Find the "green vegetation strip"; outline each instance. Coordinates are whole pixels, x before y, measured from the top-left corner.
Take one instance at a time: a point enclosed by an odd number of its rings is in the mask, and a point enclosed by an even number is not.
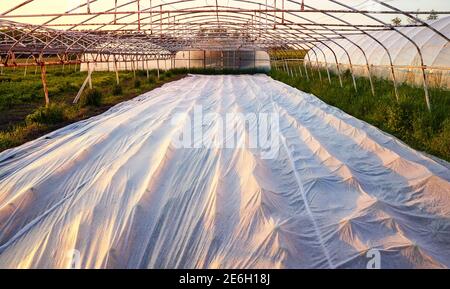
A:
[[[372,96],[369,80],[363,77],[356,78],[358,93],[354,89],[351,76],[349,70],[343,74],[343,88],[341,88],[337,75],[331,74],[331,85],[328,81],[326,71],[320,71],[322,78],[321,82],[317,69],[312,70],[308,68],[310,81],[306,79],[304,68],[302,77],[296,66],[296,74],[292,77],[282,70],[275,70],[268,73],[271,77],[305,92],[313,94],[325,102],[340,109],[353,116],[369,123],[395,136],[412,147],[446,160],[450,162],[450,91],[443,89],[430,89],[432,111],[428,112],[425,101],[423,88],[403,84],[399,86],[399,102],[396,101],[392,82],[384,79],[374,79],[376,95]]]

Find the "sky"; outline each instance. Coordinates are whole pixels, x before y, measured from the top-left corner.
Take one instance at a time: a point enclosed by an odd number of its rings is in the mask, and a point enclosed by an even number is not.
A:
[[[14,14],[58,13],[64,12],[80,3],[85,3],[87,0],[33,0],[35,1],[17,10]],[[386,0],[389,4],[404,10],[416,11],[415,10],[427,11],[431,10],[450,11],[450,0]],[[340,0],[345,4],[360,8],[360,9],[375,10],[381,9],[386,10],[386,8],[380,8],[380,5],[370,0]],[[326,9],[335,9],[338,7],[327,0],[305,0],[305,4]],[[99,0],[95,3],[91,4],[92,11],[103,11],[109,8],[113,7],[114,0]],[[0,14],[19,4],[26,0],[0,0]],[[361,16],[347,14],[339,16],[353,23],[368,23],[369,20]],[[10,19],[11,20],[35,24],[42,23],[51,18],[45,17],[36,18]],[[232,0],[218,0],[220,5],[232,5],[243,8],[251,8],[251,6],[245,7],[246,5],[241,3],[236,6],[236,1]],[[66,17],[58,23],[79,23],[83,17]],[[320,15],[314,15],[310,13],[306,16],[324,23],[329,20]],[[197,5],[214,5],[216,0],[196,0]],[[112,15],[98,17],[95,21],[106,22],[111,21]],[[152,0],[154,6],[164,3],[169,3],[174,0]],[[149,0],[141,0],[142,9],[149,8]],[[285,7],[298,9],[298,5],[292,3],[286,2]],[[388,21],[396,16],[394,15],[389,15],[385,16],[379,16],[384,20]],[[131,10],[136,11],[136,6],[131,6],[122,8],[127,11]],[[192,2],[184,5],[178,5],[175,7],[187,7],[192,6]],[[119,5],[130,1],[128,0],[118,0]],[[265,4],[266,0],[252,0],[259,3]],[[267,0],[269,4],[273,4],[275,0]],[[278,0],[279,7],[282,0]],[[169,6],[168,9],[174,9],[174,7]],[[82,12],[86,11],[83,8]]]

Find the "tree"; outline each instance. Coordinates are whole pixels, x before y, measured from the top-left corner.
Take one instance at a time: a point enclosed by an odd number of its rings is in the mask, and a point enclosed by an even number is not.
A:
[[[402,21],[399,17],[396,17],[394,18],[390,21],[394,24],[392,25],[398,26],[400,25]]]
[[[427,20],[437,20],[439,17],[437,13],[433,10],[432,10],[430,14],[427,18]]]

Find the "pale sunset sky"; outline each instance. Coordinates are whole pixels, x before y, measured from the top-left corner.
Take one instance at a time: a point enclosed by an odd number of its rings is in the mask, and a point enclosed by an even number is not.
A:
[[[26,14],[49,13],[59,13],[64,12],[82,3],[86,3],[86,0],[35,0],[10,14]],[[425,11],[433,10],[444,11],[450,11],[450,0],[387,0],[389,4],[404,10],[414,11],[418,10]],[[344,3],[360,9],[375,10],[388,10],[385,8],[380,8],[380,5],[371,0],[340,0]],[[329,9],[345,9],[325,0],[305,0],[305,4],[318,8]],[[98,0],[91,4],[91,11],[105,11],[114,7],[114,0]],[[202,5],[215,5],[215,0],[198,0],[181,4],[172,7],[168,5],[166,9],[185,8]],[[48,17],[33,17],[31,18],[4,18],[9,20],[35,24],[40,24],[52,18]],[[0,0],[0,14],[19,4],[26,0]],[[349,14],[339,16],[348,21],[355,23],[366,23],[371,22],[367,18],[359,15]],[[59,19],[54,23],[78,23],[86,18],[86,16],[72,16]],[[233,7],[248,8],[256,8],[251,6],[245,7],[245,4],[239,3],[233,0],[218,0],[220,5],[229,5]],[[325,16],[312,13],[307,13],[306,17],[323,23],[328,21]],[[113,15],[107,15],[98,17],[93,22],[106,22],[111,21]],[[136,11],[136,4],[123,7],[118,11]],[[174,2],[169,0],[152,0],[153,6],[157,6],[162,3],[169,3]],[[394,15],[375,15],[381,19],[388,21],[396,16]],[[287,1],[285,5],[286,8],[298,9],[298,5]],[[145,9],[149,7],[149,0],[141,0],[141,9]],[[119,5],[129,2],[131,0],[118,0]],[[252,0],[255,2],[259,2],[264,6],[265,0]],[[269,5],[273,5],[274,0],[267,0]],[[279,0],[277,5],[281,8],[281,1]],[[87,10],[83,9],[78,12],[84,12]],[[401,17],[405,21],[405,17]],[[127,20],[133,19],[129,17]],[[423,15],[424,19],[427,16]]]

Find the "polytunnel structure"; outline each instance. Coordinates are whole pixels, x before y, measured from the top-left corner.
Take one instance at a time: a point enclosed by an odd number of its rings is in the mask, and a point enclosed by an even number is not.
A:
[[[421,67],[422,56],[426,70],[427,80],[430,86],[449,88],[450,84],[450,44],[445,38],[436,33],[429,33],[429,28],[402,27],[398,29],[402,34],[391,31],[385,31],[369,32],[369,35],[352,35],[347,39],[343,39],[321,43],[309,51],[307,59],[312,66],[328,67],[336,72],[338,69],[343,70],[353,69],[355,74],[361,76],[368,76],[367,62],[368,62],[373,75],[392,80],[392,73],[391,66],[393,66],[396,79],[399,83],[405,82],[416,85],[423,85],[423,79]],[[450,16],[434,21],[428,21],[428,25],[443,35],[450,36]],[[332,61],[335,53],[338,65]],[[415,49],[414,42],[420,49]]]
[[[33,66],[47,103],[39,113],[49,108],[50,100],[47,85],[47,67],[73,65],[84,81],[73,102],[62,104],[72,110],[97,70],[111,72],[101,85],[119,84],[121,70],[134,71],[133,91],[137,91],[136,70],[158,73],[151,90],[133,98],[123,98],[102,113],[67,124],[19,146],[0,152],[0,268],[333,268],[367,268],[370,256],[381,256],[376,268],[450,268],[450,166],[448,162],[413,149],[393,136],[307,93],[260,73],[274,68],[288,78],[298,71],[303,80],[314,81],[313,73],[322,79],[323,69],[343,86],[341,75],[348,74],[348,88],[358,96],[357,77],[367,77],[367,96],[377,98],[374,77],[386,78],[398,100],[398,86],[406,81],[419,87],[424,115],[433,109],[430,87],[449,87],[450,55],[450,11],[412,11],[398,8],[393,1],[365,0],[78,0],[69,1],[9,0],[0,2],[0,75],[7,69],[16,70]],[[184,68],[182,78],[159,83],[160,70],[173,70]],[[220,75],[191,74],[191,68],[212,69]],[[407,20],[404,24],[390,22],[395,16]],[[423,20],[430,14],[441,19],[433,21]],[[225,69],[232,69],[233,75],[225,75]]]

